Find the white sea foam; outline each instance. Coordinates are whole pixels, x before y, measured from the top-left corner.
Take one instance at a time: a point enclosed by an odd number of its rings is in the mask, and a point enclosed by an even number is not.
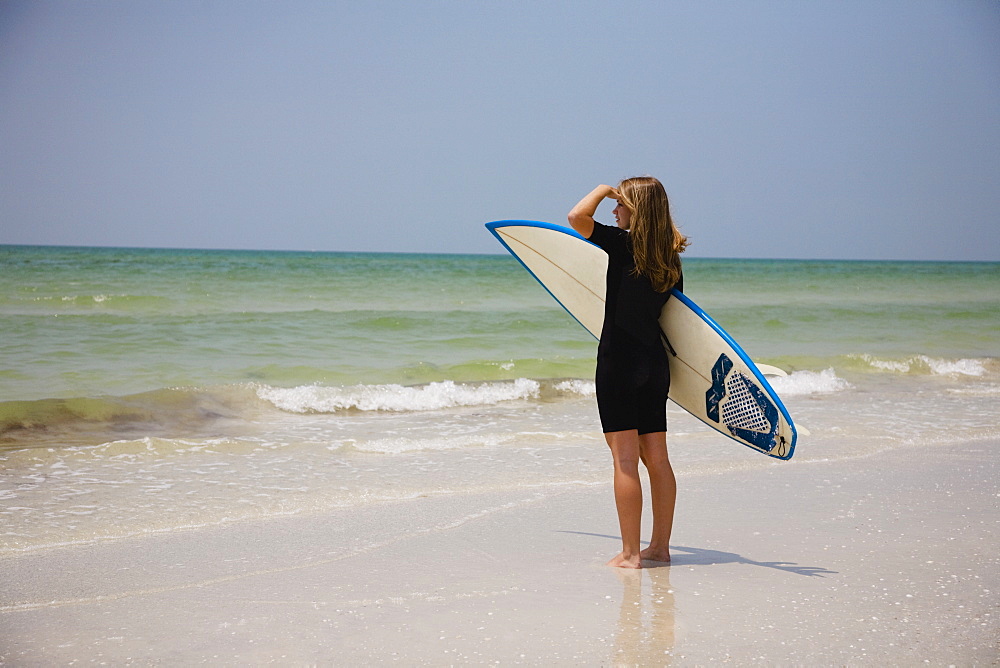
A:
[[[871,367],[879,370],[906,373],[910,370],[910,363],[905,361],[882,360],[870,355],[866,354],[864,355],[856,356],[870,365]]]
[[[944,360],[930,358],[925,356],[920,356],[919,359],[930,368],[932,373],[940,375],[950,375],[955,374],[973,376],[981,376],[986,373],[986,369],[984,365],[981,361],[974,359]]]
[[[956,375],[981,376],[986,373],[986,367],[981,360],[966,358],[954,360],[932,358],[925,355],[914,356],[903,360],[883,360],[868,354],[854,356],[863,361],[873,368],[882,371],[902,373],[928,373],[934,375]]]
[[[337,450],[346,444],[357,451],[387,454],[398,454],[419,451],[434,451],[453,450],[477,447],[486,447],[499,445],[512,440],[514,436],[479,435],[473,436],[426,438],[383,438],[365,441],[354,441],[330,446],[329,450]]]
[[[270,402],[281,410],[297,413],[329,413],[346,410],[402,412],[435,410],[461,406],[493,405],[499,402],[534,398],[539,395],[540,387],[538,381],[522,378],[509,382],[496,382],[477,384],[461,384],[450,381],[438,382],[420,386],[384,385],[359,385],[348,387],[304,386],[290,388],[260,387],[257,392],[260,398]]]
[[[577,379],[569,379],[558,383],[554,386],[557,391],[569,394],[577,394],[587,396],[592,396],[596,394],[596,386],[594,381]]]
[[[832,368],[820,372],[806,371],[797,371],[788,376],[770,378],[769,382],[776,392],[781,396],[820,394],[832,393],[844,390],[851,387],[849,383],[836,375]]]
[[[948,393],[961,396],[980,397],[987,397],[1000,396],[1000,385],[996,384],[989,384],[981,386],[958,388],[951,388],[947,390]]]

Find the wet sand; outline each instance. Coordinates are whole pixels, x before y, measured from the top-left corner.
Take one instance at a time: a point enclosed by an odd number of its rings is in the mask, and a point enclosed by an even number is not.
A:
[[[805,664],[988,665],[1000,662],[1000,443],[981,441],[953,448],[917,446],[839,462],[787,462],[748,472],[681,476],[672,566],[627,573],[602,566],[620,547],[610,485],[497,492],[472,496],[434,496],[313,516],[240,523],[100,544],[61,548],[0,559],[0,661],[22,666],[101,662],[120,664],[447,665],[451,664],[608,665]]]

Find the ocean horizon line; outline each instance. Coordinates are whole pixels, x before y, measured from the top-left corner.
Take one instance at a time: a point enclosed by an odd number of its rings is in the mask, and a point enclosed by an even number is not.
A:
[[[392,251],[299,249],[240,248],[165,246],[133,246],[60,244],[0,243],[0,249],[48,249],[74,251],[189,252],[249,254],[330,255],[359,256],[368,255],[394,256],[457,257],[511,257],[503,251],[493,252]],[[1000,260],[910,259],[897,259],[798,257],[747,257],[696,255],[685,254],[683,260],[708,261],[735,261],[761,263],[766,262],[869,263],[980,265],[1000,265]]]

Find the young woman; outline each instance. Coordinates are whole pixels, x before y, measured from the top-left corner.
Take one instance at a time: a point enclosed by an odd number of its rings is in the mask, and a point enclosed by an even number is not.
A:
[[[601,184],[581,200],[567,215],[572,228],[607,252],[609,257],[605,316],[597,357],[596,385],[598,406],[603,431],[614,460],[614,490],[623,546],[622,552],[608,562],[609,567],[642,568],[642,560],[669,562],[669,547],[676,497],[676,484],[666,447],[666,403],[670,380],[669,369],[658,320],[671,288],[683,289],[680,256],[688,242],[676,228],[669,213],[669,201],[661,182],[650,176],[623,180],[616,188]],[[643,499],[638,467],[640,459],[649,472],[654,527],[649,546],[640,552],[640,534]],[[607,198],[618,200],[614,212],[617,228],[597,223],[593,217],[600,203]]]

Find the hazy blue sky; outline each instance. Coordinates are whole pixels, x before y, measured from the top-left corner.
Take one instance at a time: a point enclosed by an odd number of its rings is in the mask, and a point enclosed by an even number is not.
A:
[[[564,223],[568,209],[596,184],[649,173],[663,179],[694,257],[1000,260],[1000,4],[995,0],[545,2],[301,2],[142,0],[63,2],[0,0],[0,243],[329,250],[503,252],[482,224],[495,219],[521,218]],[[613,221],[607,206],[598,218]]]

